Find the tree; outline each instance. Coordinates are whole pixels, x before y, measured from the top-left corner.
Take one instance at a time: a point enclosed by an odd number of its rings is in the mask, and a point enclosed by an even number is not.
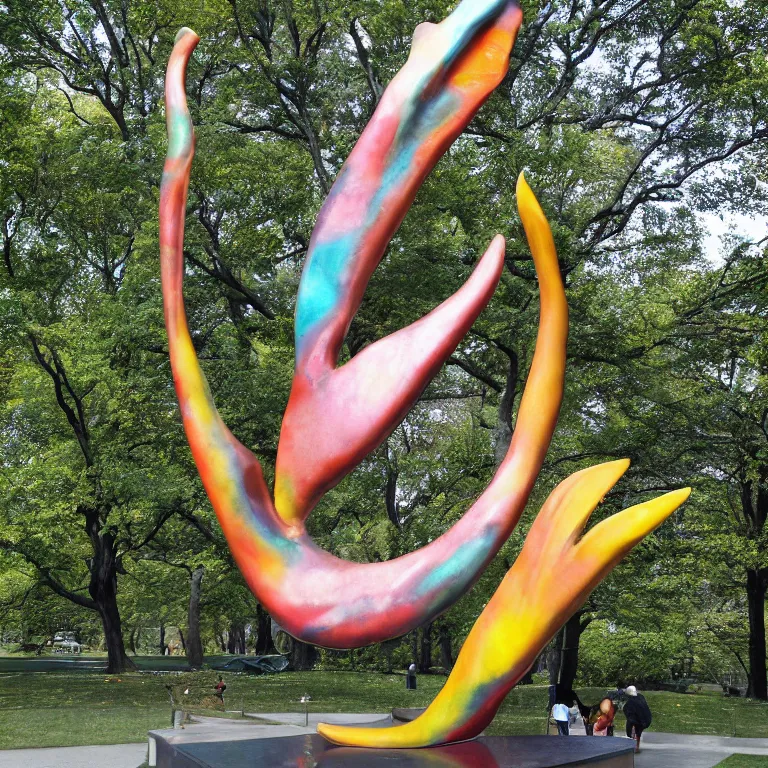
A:
[[[60,102],[42,99],[26,103],[26,122],[11,122],[5,150],[28,169],[7,192],[11,198],[25,201],[17,209],[5,272],[0,278],[7,301],[2,351],[7,373],[2,418],[5,466],[3,479],[4,507],[0,539],[3,547],[22,556],[37,571],[39,582],[78,606],[99,613],[104,630],[111,671],[131,666],[124,649],[117,598],[117,582],[127,559],[143,549],[184,503],[187,494],[168,460],[168,420],[165,393],[141,349],[143,330],[128,322],[136,305],[130,264],[141,223],[150,202],[123,151],[105,141],[86,156],[81,146],[93,133],[62,112],[54,133],[47,121]],[[74,161],[79,184],[72,184]]]
[[[226,422],[270,472],[292,371],[291,317],[298,279],[318,207],[388,81],[404,61],[415,25],[444,16],[452,2],[281,2],[245,0],[208,4],[12,1],[0,18],[0,231],[4,253],[0,273],[0,368],[3,506],[0,523],[4,552],[35,583],[104,618],[115,670],[125,664],[118,610],[132,611],[132,591],[146,566],[173,572],[185,605],[169,604],[176,621],[193,626],[200,607],[201,640],[259,616],[258,646],[269,648],[268,618],[238,592],[242,587],[194,519],[214,532],[175,412],[157,284],[156,194],[164,145],[160,83],[176,27],[187,23],[204,36],[190,71],[190,99],[199,138],[188,209],[186,299],[196,347]],[[505,272],[497,296],[400,428],[313,512],[309,529],[322,546],[344,557],[384,560],[423,545],[451,524],[485,485],[514,431],[514,414],[532,356],[538,289],[516,215],[511,180],[525,167],[553,225],[572,310],[568,388],[558,432],[531,507],[565,474],[598,459],[629,454],[637,467],[615,493],[639,494],[697,477],[703,501],[656,538],[669,573],[682,571],[697,546],[710,548],[752,592],[753,661],[759,683],[760,593],[764,589],[761,412],[762,346],[734,328],[751,329],[761,314],[760,284],[742,255],[717,270],[700,258],[698,211],[760,209],[766,188],[751,181],[766,139],[766,23],[761,2],[597,0],[582,4],[528,5],[508,78],[426,182],[373,279],[346,341],[344,357],[424,314],[458,287],[495,231],[510,235]],[[474,589],[447,617],[454,650],[520,545],[527,518]],[[613,581],[582,609],[580,622],[617,616],[630,588]],[[724,566],[710,589],[738,613],[741,604]],[[641,553],[632,558],[643,586],[653,573]],[[712,606],[702,598],[696,627]]]
[[[746,600],[749,620],[749,691],[756,698],[766,697],[765,592],[765,517],[766,447],[764,394],[766,310],[765,303],[765,257],[761,250],[741,243],[730,251],[721,265],[704,264],[694,243],[672,263],[647,279],[641,292],[627,273],[604,287],[614,295],[613,322],[630,341],[631,353],[620,349],[615,356],[603,356],[602,385],[592,409],[598,424],[590,449],[606,452],[611,441],[636,457],[649,480],[644,489],[668,487],[687,475],[698,489],[693,502],[678,520],[678,556],[683,556],[689,573],[700,579],[684,585],[687,590],[702,593],[702,610],[708,610],[714,595],[732,601],[737,584]]]

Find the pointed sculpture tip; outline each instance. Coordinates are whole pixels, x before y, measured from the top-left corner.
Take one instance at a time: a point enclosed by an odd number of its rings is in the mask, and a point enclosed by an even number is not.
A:
[[[332,735],[333,727],[331,724],[323,723],[321,722],[316,725],[316,732],[324,738],[332,743],[336,743],[336,742]]]
[[[525,177],[525,172],[521,171],[518,176],[516,187],[516,191],[518,195],[523,191],[530,191],[530,186],[529,186]]]
[[[630,459],[623,458],[590,466],[571,475],[572,478],[579,478],[581,482],[585,482],[589,485],[596,488],[602,486],[603,490],[603,494],[607,493],[621,478],[630,466]]]
[[[191,29],[187,27],[182,27],[178,32],[173,43],[178,44],[182,39],[188,35],[193,36],[196,42],[200,39],[198,35]]]
[[[596,465],[596,467],[601,467],[611,475],[614,479],[611,484],[611,488],[621,479],[631,465],[631,460],[628,458],[622,458]]]

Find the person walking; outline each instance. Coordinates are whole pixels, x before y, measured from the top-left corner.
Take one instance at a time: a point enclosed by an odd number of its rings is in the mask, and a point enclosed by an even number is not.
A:
[[[558,730],[558,735],[567,736],[569,735],[569,728],[570,714],[569,709],[564,703],[560,702],[555,704],[552,710],[553,719],[555,720]]]
[[[624,705],[623,711],[626,718],[626,732],[627,736],[635,740],[635,752],[640,752],[640,741],[643,731],[651,725],[652,717],[650,709],[644,696],[639,694],[635,686],[631,685],[626,688],[627,701]]]

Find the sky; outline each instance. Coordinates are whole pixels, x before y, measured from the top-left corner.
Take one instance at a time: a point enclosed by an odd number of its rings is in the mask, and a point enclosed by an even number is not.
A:
[[[723,215],[711,214],[700,214],[700,220],[709,233],[704,241],[704,246],[707,256],[715,263],[721,262],[722,258],[720,254],[721,246],[721,239],[723,235],[734,234],[752,241],[760,241],[768,236],[768,216],[746,215],[734,213],[728,213]]]

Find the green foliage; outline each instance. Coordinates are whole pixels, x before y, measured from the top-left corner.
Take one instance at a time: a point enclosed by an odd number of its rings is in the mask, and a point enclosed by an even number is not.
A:
[[[586,685],[614,686],[619,681],[631,681],[640,685],[647,681],[666,680],[675,664],[685,653],[684,638],[677,636],[666,627],[661,631],[635,631],[603,621],[594,621],[587,629],[581,639],[579,661],[581,678]]]
[[[735,754],[718,764],[715,768],[766,768],[768,765],[768,758],[755,755],[739,754]]]

